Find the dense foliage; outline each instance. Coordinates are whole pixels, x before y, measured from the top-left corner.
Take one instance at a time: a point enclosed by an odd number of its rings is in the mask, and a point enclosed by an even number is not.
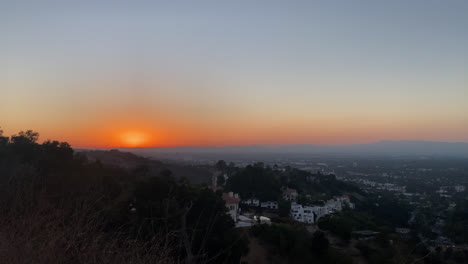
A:
[[[180,262],[191,263],[238,263],[241,256],[247,252],[246,240],[239,231],[233,228],[233,221],[226,213],[224,202],[219,195],[199,186],[193,185],[182,179],[176,180],[167,169],[155,175],[144,168],[125,169],[102,164],[99,160],[91,162],[85,156],[78,154],[65,142],[47,141],[41,144],[37,143],[39,134],[30,130],[8,138],[0,134],[0,246],[9,253],[2,257],[4,263],[172,263]]]
[[[370,194],[366,195],[366,199],[357,204],[357,210],[362,211],[370,215],[375,223],[382,226],[385,226],[392,229],[396,227],[404,227],[408,225],[408,221],[410,218],[411,206],[407,202],[403,200],[397,199],[392,194],[388,193],[379,193],[378,195],[374,194]]]
[[[279,180],[278,174],[270,168],[264,168],[263,165],[257,164],[248,166],[229,178],[227,182],[227,188],[237,193],[242,197],[248,198],[251,197],[255,197],[263,201],[272,200],[277,200],[280,195],[281,182]]]
[[[286,187],[292,188],[298,191],[301,204],[312,204],[320,200],[329,199],[335,196],[341,195],[344,193],[357,193],[361,192],[359,188],[351,184],[336,180],[335,175],[323,175],[319,173],[314,174],[306,171],[288,167],[283,171],[274,169],[270,167],[265,167],[263,163],[257,163],[239,169],[229,177],[226,184],[226,188],[240,194],[241,197],[246,198],[254,197],[264,201],[276,201],[280,199],[281,195],[281,188]]]
[[[318,231],[312,234],[303,227],[299,225],[279,224],[274,224],[270,226],[266,225],[260,225],[252,227],[251,231],[252,235],[258,239],[269,248],[269,259],[270,263],[334,263],[338,264],[343,263],[352,263],[352,259],[330,248],[328,240],[323,232]]]
[[[463,244],[464,243],[468,243],[468,200],[460,200],[457,204],[454,211],[451,214],[448,220],[446,227],[446,231],[449,236],[457,243]]]

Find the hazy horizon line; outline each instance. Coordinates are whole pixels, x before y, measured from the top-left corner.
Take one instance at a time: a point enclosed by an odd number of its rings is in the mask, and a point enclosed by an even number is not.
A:
[[[255,144],[223,145],[186,145],[164,146],[143,146],[127,147],[123,146],[109,147],[76,147],[76,149],[99,150],[126,149],[143,149],[158,148],[162,149],[166,148],[170,149],[177,148],[218,148],[241,147],[270,147],[293,146],[321,146],[325,147],[330,146],[330,147],[349,146],[369,145],[373,144],[382,143],[432,143],[455,144],[467,144],[468,146],[468,141],[443,141],[421,140],[389,140],[383,139],[383,140],[367,142],[363,143],[339,143],[335,144],[305,143],[279,143]]]

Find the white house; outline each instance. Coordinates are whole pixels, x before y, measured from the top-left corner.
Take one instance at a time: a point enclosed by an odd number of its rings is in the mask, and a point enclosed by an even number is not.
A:
[[[258,199],[253,198],[246,200],[242,200],[241,203],[244,204],[251,206],[257,206],[257,208],[260,204],[260,201]]]
[[[341,211],[342,209],[342,203],[333,199],[330,200],[329,200],[325,203],[324,208],[325,206],[328,212],[331,213],[337,211]]]
[[[350,207],[352,209],[354,209],[354,204],[350,202],[349,196],[345,195],[341,196],[338,196],[334,197],[334,200],[339,201],[341,204],[342,209],[345,205],[346,205]]]
[[[290,213],[292,218],[297,221],[301,222],[305,222],[304,219],[304,210],[302,205],[300,204],[293,203],[292,205],[291,203],[291,208]],[[313,219],[312,222],[313,224]]]
[[[330,212],[327,207],[323,206],[313,206],[314,210],[315,215],[316,213],[316,217],[315,221],[316,221],[322,217],[323,217],[329,214]]]
[[[288,201],[293,202],[297,200],[298,193],[297,192],[295,189],[285,188],[283,191],[283,198]]]
[[[346,205],[350,207],[352,209],[354,208],[354,204],[352,203],[351,202],[348,196],[337,196],[332,199],[328,200],[325,204],[326,209],[331,212],[337,211],[341,211]]]
[[[325,207],[317,206],[303,206],[299,204],[294,203],[292,204],[291,205],[291,216],[292,216],[294,220],[305,223],[312,224],[316,222],[319,218],[327,214],[328,214]]]
[[[352,204],[347,196],[340,196],[333,199],[328,200],[323,206],[304,206],[300,204],[295,203],[295,202],[291,204],[291,209],[290,214],[293,219],[300,222],[311,224],[315,223],[319,219],[324,216],[331,214],[337,211],[341,211],[346,203],[350,208],[354,208],[354,204]]]
[[[222,195],[222,199],[226,202],[226,206],[229,210],[228,214],[231,216],[235,223],[237,221],[239,214],[239,205],[240,199],[238,195],[239,194],[235,194],[232,192],[228,192],[230,193],[223,193]]]
[[[278,203],[275,201],[268,201],[264,202],[261,202],[260,205],[262,208],[277,209],[278,209]]]

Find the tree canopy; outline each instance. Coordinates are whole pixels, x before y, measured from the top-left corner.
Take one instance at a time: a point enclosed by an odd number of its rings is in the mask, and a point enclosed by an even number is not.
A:
[[[219,195],[202,186],[190,184],[186,180],[174,178],[170,170],[162,170],[157,174],[150,173],[144,166],[128,169],[102,163],[98,160],[91,161],[81,154],[75,152],[68,143],[51,140],[38,143],[39,133],[29,130],[14,135],[0,147],[0,233],[12,231],[22,235],[7,243],[24,249],[24,255],[31,255],[35,262],[51,263],[53,256],[47,254],[46,246],[54,247],[52,252],[60,252],[63,263],[81,263],[74,260],[88,258],[99,263],[119,263],[115,261],[109,261],[109,256],[93,255],[107,248],[116,254],[116,258],[123,262],[135,262],[135,254],[153,263],[161,262],[214,263],[238,263],[241,256],[248,251],[247,242],[241,231],[234,229],[233,220],[226,213],[225,203]],[[21,241],[31,241],[33,248],[19,247]],[[52,245],[50,239],[56,237],[64,240]],[[30,223],[31,227],[25,229],[18,223]],[[162,261],[166,256],[171,261]]]

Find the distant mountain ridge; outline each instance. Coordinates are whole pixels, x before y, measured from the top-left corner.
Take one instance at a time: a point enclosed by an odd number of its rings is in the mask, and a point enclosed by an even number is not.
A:
[[[447,142],[425,141],[412,141],[406,140],[400,141],[384,140],[379,142],[360,144],[332,145],[298,144],[278,145],[250,145],[246,146],[198,147],[161,147],[139,148],[118,148],[122,150],[141,153],[236,153],[312,153],[316,154],[325,153],[358,154],[373,154],[396,155],[435,155],[468,156],[468,143],[464,142]]]

